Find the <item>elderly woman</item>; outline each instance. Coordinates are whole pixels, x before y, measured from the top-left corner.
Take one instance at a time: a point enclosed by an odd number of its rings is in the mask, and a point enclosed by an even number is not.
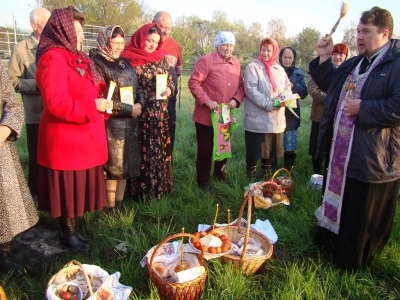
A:
[[[300,126],[300,105],[298,100],[296,100],[297,108],[292,108],[293,112],[287,108],[285,109],[286,127],[284,134],[284,168],[289,169],[293,168],[296,155],[295,151],[297,147],[297,131]],[[295,66],[297,55],[295,50],[289,46],[281,50],[279,54],[279,62],[284,69],[290,81],[292,93],[297,93],[303,100],[307,95],[307,88],[305,80],[305,75],[303,71]]]
[[[320,121],[323,113],[325,100],[325,94],[316,84],[311,78],[307,85],[307,90],[312,98],[312,104],[311,109],[310,118],[312,122],[309,143],[309,153],[312,157],[313,169],[314,174],[323,174],[322,165],[323,157],[319,156],[316,156]],[[332,53],[332,63],[336,68],[340,66],[347,58],[349,53],[349,49],[347,45],[342,43],[339,43],[334,45]]]
[[[54,9],[42,34],[37,53],[37,82],[44,104],[44,110],[40,123],[38,146],[39,181],[38,208],[42,211],[50,211],[51,217],[58,218],[61,229],[61,242],[67,246],[80,251],[86,251],[90,249],[87,243],[92,237],[76,232],[74,220],[75,216],[83,216],[85,211],[90,212],[103,209],[105,205],[105,188],[103,166],[107,159],[107,143],[103,117],[102,113],[113,104],[105,99],[99,97],[104,87],[104,83],[94,64],[82,50],[84,16],[73,6],[61,9]]]
[[[22,128],[24,117],[22,104],[17,99],[10,81],[1,63],[0,65],[0,155],[1,159],[0,168],[0,218],[1,222],[0,231],[0,272],[8,272],[12,271],[16,274],[22,273],[22,268],[11,260],[7,254],[10,250],[9,243],[16,235],[30,228],[36,224],[38,220],[37,213],[20,164],[17,150],[14,143],[20,136]]]
[[[173,185],[170,138],[168,124],[168,113],[167,106],[168,98],[174,93],[174,86],[168,63],[165,56],[165,52],[162,48],[163,41],[161,40],[162,33],[161,29],[155,23],[149,23],[144,25],[135,32],[131,38],[122,54],[130,63],[133,67],[138,77],[138,86],[143,90],[144,96],[144,102],[141,114],[139,118],[139,142],[141,158],[142,162],[140,175],[136,187],[140,198],[149,200],[152,198],[160,199],[162,195],[172,193]],[[165,85],[162,91],[157,94],[157,83],[160,86]]]
[[[195,100],[195,105],[192,119],[195,123],[197,142],[197,158],[196,162],[197,182],[200,189],[205,190],[209,189],[209,181],[212,165],[212,154],[214,133],[211,118],[211,111],[217,108],[220,104],[224,103],[228,104],[231,108],[238,108],[244,97],[243,83],[243,79],[241,74],[240,63],[232,54],[235,44],[235,38],[232,32],[219,32],[215,39],[214,46],[215,50],[211,53],[201,57],[196,64],[188,82],[188,86]],[[225,168],[227,159],[219,160],[214,162],[214,177],[216,180],[223,181],[227,178]]]
[[[277,42],[271,38],[264,38],[260,43],[259,49],[260,54],[245,67],[244,86],[246,96],[244,102],[244,120],[243,125],[245,132],[246,158],[246,172],[250,180],[255,178],[257,166],[257,162],[261,157],[261,176],[264,177],[271,172],[271,167],[276,158],[283,156],[283,133],[286,127],[285,114],[285,108],[281,106],[280,101],[275,101],[279,96],[291,94],[291,85],[285,71],[277,62],[279,50]]]
[[[139,152],[138,135],[138,117],[140,116],[144,102],[142,89],[138,85],[138,81],[135,71],[127,60],[121,57],[122,52],[125,46],[124,33],[123,29],[117,25],[113,26],[109,25],[100,30],[97,36],[98,49],[92,49],[90,52],[91,59],[95,62],[97,69],[102,76],[109,91],[111,81],[116,84],[115,88],[111,97],[113,106],[111,116],[106,122],[106,126],[108,145],[108,160],[105,166],[107,198],[107,208],[106,212],[112,215],[115,212],[124,212],[123,201],[126,183],[126,179],[139,176],[141,160]],[[105,98],[108,93],[104,93]]]

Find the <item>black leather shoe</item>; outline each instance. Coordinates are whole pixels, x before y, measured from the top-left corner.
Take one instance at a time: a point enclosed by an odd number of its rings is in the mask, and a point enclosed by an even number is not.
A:
[[[204,191],[208,191],[210,187],[209,188],[209,183],[207,182],[203,183],[198,183],[198,187],[202,190]]]
[[[66,246],[75,250],[83,252],[86,251],[90,250],[90,246],[80,239],[76,233],[77,232],[73,232],[73,233],[66,235],[61,235],[61,241],[60,241],[62,245]]]
[[[89,234],[86,234],[75,231],[76,236],[82,241],[87,242],[91,241],[92,239],[93,241],[93,236]]]
[[[23,268],[9,258],[7,253],[2,251],[0,251],[0,272],[8,273],[11,272],[15,275],[21,275],[23,272]]]
[[[125,208],[123,204],[123,201],[116,201],[116,208],[117,212],[121,214],[125,214],[126,212]]]

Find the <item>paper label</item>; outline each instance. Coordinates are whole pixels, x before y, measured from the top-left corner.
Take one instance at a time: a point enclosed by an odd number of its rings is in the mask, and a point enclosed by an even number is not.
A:
[[[133,87],[131,86],[127,86],[129,87],[124,87],[120,88],[120,94],[121,102],[127,104],[132,105],[132,107],[134,102],[133,95]]]
[[[225,104],[223,104],[222,107],[222,115],[223,123],[225,124],[230,122],[230,109],[229,105]]]
[[[168,75],[166,74],[157,74],[156,77],[156,99],[167,99],[167,96],[161,96],[162,93],[166,90],[167,86],[167,79]]]
[[[108,91],[107,100],[110,101],[111,101],[112,97],[113,94],[116,86],[116,83],[114,81],[110,81],[110,83]],[[110,114],[112,113],[112,109],[107,109],[106,112]]]

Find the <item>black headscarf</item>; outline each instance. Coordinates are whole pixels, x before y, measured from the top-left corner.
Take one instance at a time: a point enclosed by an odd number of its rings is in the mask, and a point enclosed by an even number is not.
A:
[[[295,69],[296,60],[297,58],[297,54],[295,50],[291,47],[286,47],[282,49],[281,50],[279,54],[279,61],[281,65],[284,69],[286,72],[288,77],[290,78],[292,75]],[[290,49],[293,53],[293,54],[294,59],[292,65],[288,67],[285,67],[282,62],[282,59],[283,53],[286,49]]]

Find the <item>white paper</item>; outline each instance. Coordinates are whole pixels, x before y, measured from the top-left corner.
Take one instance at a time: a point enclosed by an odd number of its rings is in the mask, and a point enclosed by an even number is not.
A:
[[[120,88],[120,94],[121,102],[127,104],[132,105],[132,107],[134,103],[133,94],[133,87],[131,86],[127,87],[124,87]]]
[[[110,83],[108,91],[107,100],[110,101],[111,101],[112,97],[113,94],[116,86],[116,83],[114,81],[110,81]],[[112,109],[108,108],[110,109],[106,109],[106,112],[110,114],[112,113]]]
[[[161,96],[162,93],[166,90],[167,86],[167,74],[157,74],[156,77],[156,99],[167,99],[167,96]]]
[[[229,105],[225,104],[222,104],[222,113],[223,123],[225,124],[230,122],[230,109]]]
[[[282,97],[284,98],[280,100],[281,104],[283,102],[285,102],[289,100],[295,100],[300,98],[299,94],[295,93],[296,94],[292,94],[288,95]]]
[[[274,244],[278,239],[278,237],[272,225],[269,220],[262,221],[262,220],[257,219],[255,223],[256,224],[251,224],[251,228],[259,232],[265,236]],[[210,225],[204,224],[198,224],[198,231],[207,230],[210,228]],[[216,226],[227,226],[227,224],[216,224]],[[243,217],[242,220],[242,224],[247,223],[247,222]],[[230,223],[232,224],[237,221],[236,220],[232,222]]]
[[[198,266],[200,267],[193,268],[179,272],[176,273],[176,274],[178,278],[178,283],[181,283],[193,280],[205,273],[205,269],[204,266]]]

